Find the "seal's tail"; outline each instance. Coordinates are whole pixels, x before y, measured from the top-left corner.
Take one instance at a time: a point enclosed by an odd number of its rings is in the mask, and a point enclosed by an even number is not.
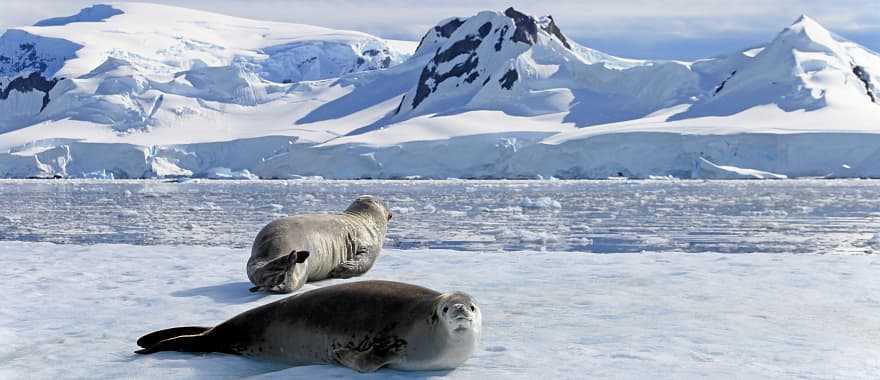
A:
[[[149,354],[162,351],[203,352],[214,352],[216,348],[211,342],[210,335],[204,334],[211,328],[203,327],[177,327],[154,332],[138,339],[137,344],[144,349],[135,351],[135,353],[142,354]]]

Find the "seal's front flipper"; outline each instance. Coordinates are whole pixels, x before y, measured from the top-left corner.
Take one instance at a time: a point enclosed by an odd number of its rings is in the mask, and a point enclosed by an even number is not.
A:
[[[254,286],[249,289],[249,292],[254,293],[259,291],[263,288],[260,286]]]
[[[399,358],[399,351],[390,351],[378,350],[372,347],[364,351],[359,351],[354,349],[342,348],[334,350],[334,355],[337,362],[342,365],[362,373],[373,372]]]
[[[369,250],[362,248],[357,250],[357,252],[352,260],[342,262],[330,271],[329,277],[334,278],[339,278],[344,279],[361,275],[367,272],[372,266],[376,259],[377,255],[373,254],[371,255]]]

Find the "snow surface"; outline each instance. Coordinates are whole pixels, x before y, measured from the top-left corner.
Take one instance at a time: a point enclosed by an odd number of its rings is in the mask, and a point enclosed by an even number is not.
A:
[[[46,243],[0,242],[1,293],[0,337],[0,377],[9,378],[247,378],[264,379],[308,377],[373,378],[688,378],[743,378],[872,379],[880,369],[878,280],[875,273],[880,263],[875,255],[703,254],[634,253],[609,255],[559,252],[464,252],[437,250],[386,250],[372,271],[359,279],[384,279],[411,282],[442,290],[463,290],[475,295],[484,310],[484,333],[481,348],[464,366],[449,372],[408,373],[385,370],[362,376],[344,368],[327,366],[289,367],[221,354],[193,355],[170,352],[141,357],[133,353],[136,339],[144,333],[169,326],[211,324],[283,296],[250,293],[243,272],[248,250],[189,246],[61,245]],[[305,286],[309,289],[341,282],[333,280]]]
[[[442,20],[419,42],[389,41],[361,33],[305,25],[258,21],[154,4],[121,3],[87,10],[57,25],[10,29],[0,41],[0,88],[35,71],[59,81],[48,93],[12,89],[0,103],[0,177],[86,177],[141,178],[189,176],[211,178],[214,167],[264,178],[319,176],[330,178],[601,178],[626,176],[632,178],[876,177],[880,176],[880,55],[827,30],[814,20],[803,15],[766,44],[695,62],[637,60],[614,57],[570,41],[550,17],[537,18],[510,10]]]

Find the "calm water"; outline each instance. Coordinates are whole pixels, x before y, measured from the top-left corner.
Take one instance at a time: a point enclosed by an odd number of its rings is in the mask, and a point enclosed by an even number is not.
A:
[[[386,246],[405,249],[442,248],[465,250],[566,250],[610,253],[639,251],[848,253],[873,251],[869,241],[880,229],[880,181],[850,180],[738,181],[248,181],[244,182],[202,181],[171,183],[156,181],[98,181],[80,180],[38,181],[0,180],[0,239],[87,244],[97,243],[211,245],[248,248],[259,229],[271,220],[287,214],[342,211],[357,195],[371,194],[383,197],[394,212]]]

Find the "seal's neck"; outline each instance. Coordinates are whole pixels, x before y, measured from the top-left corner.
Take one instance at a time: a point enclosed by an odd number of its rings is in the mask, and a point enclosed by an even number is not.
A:
[[[371,213],[346,211],[343,213],[356,230],[363,229],[371,234],[370,239],[374,239],[380,241],[384,241],[385,234],[387,226],[387,221]]]
[[[454,331],[449,331],[445,328],[441,328],[435,331],[437,342],[440,343],[439,352],[436,357],[434,365],[438,368],[454,368],[459,366],[469,358],[478,347],[481,335],[479,326],[473,326],[464,330]]]

